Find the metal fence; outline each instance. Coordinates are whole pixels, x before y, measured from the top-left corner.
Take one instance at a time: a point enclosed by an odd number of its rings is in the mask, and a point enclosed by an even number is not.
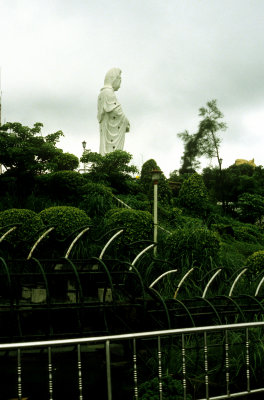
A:
[[[63,363],[61,374],[70,365],[70,378],[66,378],[61,388],[66,385],[67,398],[83,400],[92,398],[103,399],[141,399],[143,395],[144,383],[150,357],[145,349],[151,349],[152,360],[151,364],[152,372],[151,376],[153,399],[155,394],[161,400],[167,398],[168,390],[164,377],[171,376],[181,382],[180,392],[174,395],[176,399],[214,399],[241,398],[248,396],[255,399],[264,392],[263,365],[263,334],[264,322],[243,323],[167,330],[106,336],[17,343],[0,344],[0,361],[2,365],[8,357],[14,363],[13,376],[9,377],[16,389],[16,395],[18,399],[30,398],[60,399],[60,391],[55,389],[57,383],[58,373],[56,365],[56,353],[71,354],[68,358],[69,363]],[[90,350],[100,349],[102,357],[99,367],[101,375],[101,380],[97,387],[98,391],[97,395],[92,394],[88,378],[92,372],[96,374],[95,363],[88,369],[87,359],[94,356]],[[120,364],[121,371],[126,371],[127,381],[126,392],[122,394],[120,375],[113,378],[112,374],[117,365],[113,349],[118,345],[126,349],[122,356],[125,362]],[[43,382],[38,384],[40,392],[35,392],[35,396],[31,397],[29,388],[33,386],[32,369],[36,369],[38,357],[42,360],[42,368],[39,373]],[[7,393],[8,382],[2,378],[1,387],[1,394],[5,393],[6,398],[14,397],[14,393]],[[26,388],[25,378],[26,374],[31,374],[31,384]],[[30,373],[26,364],[32,365]],[[95,359],[99,357],[97,352]]]

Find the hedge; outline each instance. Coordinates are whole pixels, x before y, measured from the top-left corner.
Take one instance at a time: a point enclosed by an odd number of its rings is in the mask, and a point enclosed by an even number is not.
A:
[[[57,239],[64,239],[70,235],[75,231],[83,226],[90,224],[91,220],[84,211],[74,207],[68,206],[59,206],[55,207],[51,207],[44,210],[39,213],[39,215],[45,225],[49,226],[53,226],[56,228],[55,233]]]

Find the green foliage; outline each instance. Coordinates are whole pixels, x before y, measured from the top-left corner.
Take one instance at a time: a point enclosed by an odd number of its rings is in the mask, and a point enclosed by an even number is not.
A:
[[[82,186],[86,185],[86,180],[80,173],[73,171],[58,171],[45,176],[45,178],[41,177],[42,181],[46,181],[46,194],[50,193],[51,197],[56,199],[60,199],[66,201],[74,201],[77,203],[82,190]]]
[[[234,235],[234,236],[236,240],[245,242],[250,243],[263,243],[263,239],[264,239],[262,232],[260,231],[258,227],[250,224],[249,224],[238,223],[233,225]]]
[[[118,198],[124,202],[126,204],[132,208],[138,210],[140,210],[152,212],[152,208],[147,196],[143,193],[139,193],[135,195],[118,195]]]
[[[256,194],[245,193],[240,196],[239,195],[238,204],[238,211],[241,219],[247,222],[251,222],[253,223],[257,221],[261,224],[262,223],[262,219],[264,215],[264,197],[260,195]]]
[[[182,381],[175,379],[170,375],[166,375],[162,379],[163,400],[183,400],[183,388]],[[140,399],[145,400],[160,400],[159,391],[159,379],[156,377],[152,379],[143,383],[139,387],[139,391]],[[186,399],[191,400],[191,395],[187,395]]]
[[[6,123],[0,127],[0,162],[6,169],[1,180],[7,188],[1,197],[5,203],[5,192],[12,193],[14,198],[11,204],[19,208],[26,208],[27,198],[35,189],[36,177],[48,171],[63,167],[72,168],[78,166],[78,158],[68,153],[65,155],[62,150],[57,148],[56,145],[63,133],[60,131],[45,136],[41,134],[41,129],[43,125],[40,123],[35,123],[32,129],[19,123]]]
[[[197,136],[195,135],[191,135],[186,129],[184,132],[178,133],[178,137],[182,139],[184,143],[184,153],[182,157],[181,158],[182,163],[181,167],[179,171],[181,175],[186,174],[191,174],[195,173],[197,168],[199,168],[200,164],[200,162],[196,159],[198,151],[197,147],[198,145],[197,140]]]
[[[84,210],[91,218],[102,216],[110,209],[113,207],[113,198],[112,193],[110,188],[102,184],[89,182],[82,187],[82,199],[79,204],[79,208]]]
[[[81,162],[89,164],[89,174],[90,178],[95,182],[102,182],[109,185],[114,189],[118,191],[127,190],[127,181],[132,177],[129,175],[138,172],[137,168],[134,166],[129,164],[132,159],[132,155],[124,151],[120,150],[118,150],[109,153],[104,156],[100,155],[99,153],[87,151],[85,153],[81,158]]]
[[[261,167],[254,168],[253,166],[246,164],[242,164],[240,165],[232,165],[229,167],[220,171],[219,168],[205,168],[202,174],[205,184],[209,192],[211,198],[215,201],[220,201],[225,203],[226,209],[230,202],[236,203],[239,196],[245,193],[257,194],[261,194],[262,185],[264,182],[264,173]]]
[[[153,200],[153,187],[152,176],[151,171],[156,169],[160,170],[155,160],[151,159],[144,163],[141,170],[140,183],[143,191],[147,196],[151,204]],[[171,201],[172,193],[167,180],[162,172],[158,184],[158,201],[163,204],[167,204]]]
[[[16,230],[14,231],[6,237],[6,240],[11,243],[16,245],[20,245],[33,244],[35,240],[37,240],[39,231],[43,230],[44,225],[40,217],[33,211],[26,209],[10,209],[4,211],[0,213],[0,227],[3,233],[8,229],[4,230],[2,229],[8,225],[14,226],[17,224],[19,224]]]
[[[71,235],[75,231],[86,225],[89,225],[91,220],[84,211],[79,209],[75,207],[65,206],[60,206],[56,207],[51,207],[41,211],[39,215],[43,222],[47,226],[53,226],[56,228],[55,233],[57,239],[64,239]]]
[[[43,124],[39,123],[34,124],[33,128],[30,128],[19,123],[6,123],[0,127],[0,164],[4,165],[5,168],[9,169],[9,174],[15,175],[29,173],[35,174],[49,170],[52,165],[54,158],[61,154],[62,150],[56,148],[56,143],[63,134],[61,131],[45,136],[40,135]]]
[[[148,195],[149,192],[153,185],[152,180],[151,171],[156,169],[160,169],[154,159],[150,159],[147,161],[142,165],[140,179],[140,183],[143,188],[144,192]]]
[[[202,226],[197,226],[187,225],[174,230],[167,238],[164,249],[167,260],[174,262],[177,266],[194,265],[200,267],[211,267],[212,261],[217,264],[219,257],[220,245],[220,241],[215,233]]]
[[[229,225],[225,224],[218,223],[220,224],[212,224],[210,229],[216,232],[222,237],[226,237],[226,235],[229,235],[233,237],[235,236],[234,230],[232,226],[228,224]]]
[[[153,233],[153,220],[152,216],[149,212],[130,209],[119,209],[106,215],[106,228],[110,230],[118,227],[125,228],[123,239],[125,243],[130,243],[142,240],[151,240]]]
[[[197,214],[203,216],[208,208],[208,194],[205,186],[201,176],[197,174],[194,174],[184,181],[179,192],[179,205],[187,209],[192,213]]]
[[[261,272],[264,270],[264,250],[260,250],[255,252],[247,258],[246,262],[246,266],[251,269],[249,270],[254,274]]]
[[[78,157],[70,153],[63,153],[62,150],[60,154],[59,152],[55,158],[54,157],[53,165],[50,169],[54,172],[59,171],[73,171],[78,168],[79,162],[79,161]]]
[[[228,241],[226,237],[221,241],[220,254],[220,265],[225,268],[231,273],[235,272],[237,269],[242,268],[245,264],[248,257],[253,253],[260,250],[264,249],[263,245],[256,243],[249,243],[244,241],[242,242],[230,237]]]
[[[219,166],[221,166],[221,162],[219,154],[220,138],[217,133],[220,131],[226,130],[226,124],[221,121],[223,115],[217,106],[217,102],[215,99],[207,102],[206,107],[201,107],[199,110],[199,115],[203,118],[200,122],[198,132],[192,135],[191,135],[186,131],[177,135],[184,141],[184,154],[182,158],[182,162],[181,173],[186,172],[192,172],[196,162],[196,157],[205,156],[210,159],[216,156]]]

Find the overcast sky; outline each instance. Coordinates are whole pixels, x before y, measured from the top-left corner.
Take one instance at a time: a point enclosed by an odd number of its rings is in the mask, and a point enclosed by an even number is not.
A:
[[[131,125],[131,131],[126,135],[125,150],[132,154],[134,163],[139,167],[150,158],[154,158],[167,177],[174,170],[180,167],[183,145],[177,134],[185,130],[195,134],[199,123],[198,110],[209,100],[215,99],[229,128],[222,135],[222,142],[220,150],[224,168],[234,163],[237,158],[250,159],[255,158],[256,165],[264,165],[264,0],[53,0],[0,0],[0,65],[2,72],[2,121],[20,122],[31,127],[36,121],[44,124],[44,135],[61,129],[66,135],[57,146],[80,157],[83,139],[92,151],[99,151],[99,132],[97,118],[97,98],[103,83],[105,74],[111,67],[119,67],[122,71],[122,84],[117,96]],[[206,159],[202,166],[210,165]],[[211,165],[216,165],[215,159]]]

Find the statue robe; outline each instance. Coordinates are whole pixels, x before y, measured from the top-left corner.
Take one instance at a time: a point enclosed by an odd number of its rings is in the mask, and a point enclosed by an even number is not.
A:
[[[115,94],[114,90],[111,85],[107,85],[102,88],[98,98],[98,113],[97,117],[100,125],[100,148],[99,152],[103,156],[108,153],[117,150],[123,150],[125,138],[125,134],[128,129],[129,131],[129,122],[124,114],[120,104],[117,100]]]

